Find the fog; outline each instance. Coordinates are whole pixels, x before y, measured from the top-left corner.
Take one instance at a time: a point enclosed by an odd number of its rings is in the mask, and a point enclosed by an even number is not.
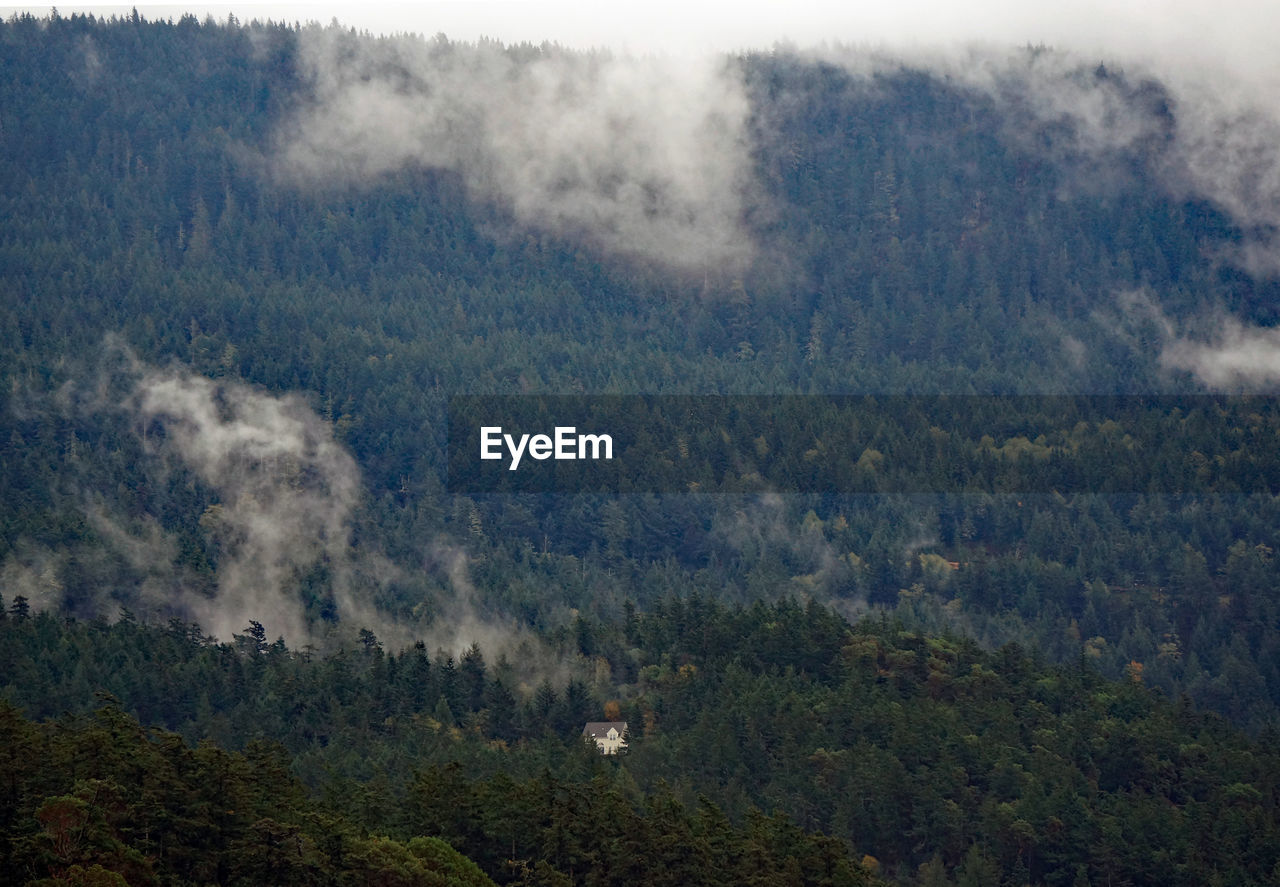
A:
[[[281,125],[270,166],[278,177],[307,186],[338,182],[372,183],[384,174],[411,166],[449,170],[461,176],[473,198],[492,201],[524,227],[581,242],[608,253],[693,272],[740,267],[751,257],[751,244],[741,225],[752,186],[744,129],[748,108],[742,85],[727,58],[641,58],[600,53],[574,53],[551,47],[517,53],[492,43],[473,45],[405,37],[363,41],[337,28],[309,28],[301,35],[301,68],[315,96]]]

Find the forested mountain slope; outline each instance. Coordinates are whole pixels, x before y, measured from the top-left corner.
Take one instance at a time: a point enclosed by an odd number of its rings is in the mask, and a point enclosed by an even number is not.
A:
[[[1263,736],[1280,707],[1276,414],[1263,377],[1233,369],[1230,341],[1265,344],[1280,293],[1258,258],[1269,242],[1266,220],[1205,188],[1184,152],[1188,106],[1153,77],[1030,47],[967,69],[840,51],[751,53],[685,69],[559,48],[375,37],[328,27],[18,17],[0,25],[0,590],[7,603],[51,614],[22,624],[68,643],[156,644],[176,618],[175,660],[272,663],[317,688],[359,648],[359,669],[388,667],[360,629],[397,651],[425,637],[432,664],[479,641],[492,662],[512,656],[511,699],[467,698],[465,712],[506,712],[477,735],[530,747],[546,725],[559,741],[601,701],[557,672],[538,713],[535,660],[563,658],[637,706],[669,704],[668,731],[635,751],[692,806],[701,791],[736,818],[755,805],[834,834],[906,876],[937,854],[947,868],[994,865],[1038,879],[1161,871],[1153,862],[1032,854],[1063,810],[1003,819],[1034,760],[980,761],[993,793],[965,796],[954,765],[975,725],[926,766],[905,739],[960,687],[979,723],[988,703],[1030,726],[1062,690],[1089,712],[1075,740],[1010,734],[1008,747],[1070,761],[1087,775],[1038,780],[1050,808],[1101,780],[1101,803],[1166,815],[1150,784],[1127,784],[1080,746],[1114,714],[1128,731],[1153,702],[1133,679]],[[989,435],[871,429],[855,452],[825,450],[841,429],[779,454],[784,435],[731,442],[726,489],[750,489],[749,460],[848,459],[869,479],[944,453],[1020,477],[1060,477],[1073,459],[1120,451],[1154,477],[1184,476],[1191,486],[1113,491],[1053,486],[852,494],[459,495],[447,492],[444,453],[447,398],[460,394],[890,394],[980,395]],[[680,610],[683,630],[712,630],[722,611],[686,610],[680,600],[750,605],[800,599],[850,615],[880,607],[921,636],[912,640],[805,639],[829,666],[774,661],[763,684],[738,662],[705,663],[628,632]],[[1274,798],[1253,745],[1231,734],[1245,761],[1228,785],[1167,796],[1188,849],[1169,877],[1267,877]],[[144,722],[237,747],[284,690],[262,684],[243,704],[216,700],[213,685],[179,712],[148,690],[128,702]],[[853,797],[868,778],[854,749],[873,749],[955,791],[878,822],[805,799]],[[1143,415],[1093,405],[1086,422],[1027,414],[1024,394],[1261,393],[1260,398],[1163,409],[1152,421],[1180,446],[1147,449]],[[87,706],[96,669],[56,666],[51,645],[14,655],[8,693],[41,717]],[[715,701],[754,696],[783,724],[808,710],[838,741],[722,742],[715,725],[745,716]],[[418,715],[466,723],[461,701],[423,688],[429,699],[341,700],[287,729]],[[1011,639],[1070,670],[983,684],[984,654],[935,635],[960,631],[995,649]],[[317,785],[319,738],[277,727],[301,777]],[[1126,849],[1127,809],[1085,836],[1052,840]],[[1152,758],[1153,776],[1193,764],[1198,740],[1186,735]],[[216,652],[256,622],[267,650]],[[888,687],[921,705],[916,722],[896,710]]]
[[[444,399],[455,392],[941,392],[1178,390],[1194,380],[1167,367],[1168,325],[1227,308],[1244,321],[1269,322],[1276,286],[1222,260],[1250,235],[1207,202],[1175,197],[1162,180],[1174,114],[1159,84],[1104,70],[1052,67],[1063,95],[1097,95],[1132,116],[1145,137],[1091,153],[1076,117],[1038,114],[1017,91],[1053,53],[1029,52],[998,90],[885,62],[860,69],[779,52],[734,60],[748,164],[733,223],[752,255],[700,267],[659,262],[520,215],[511,198],[476,185],[466,166],[411,158],[373,175],[350,171],[363,154],[332,144],[348,164],[302,180],[279,166],[307,108],[329,107],[315,45],[374,59],[347,79],[362,84],[440,55],[503,59],[513,70],[574,56],[554,47],[466,47],[438,39],[391,45],[337,30],[73,18],[17,19],[3,25],[2,223],[4,422],[3,545],[8,592],[86,615],[126,605],[162,619],[217,611],[241,572],[268,573],[277,592],[256,614],[230,603],[223,634],[256,617],[278,634],[354,612],[337,598],[375,599],[388,618],[427,622],[457,590],[456,556],[471,554],[476,605],[539,625],[572,607],[616,615],[626,597],[643,604],[671,583],[738,600],[790,591],[860,606],[931,597],[983,637],[1032,641],[1070,660],[1082,646],[1115,676],[1132,660],[1145,663],[1151,680],[1255,725],[1271,718],[1280,695],[1276,650],[1274,490],[1264,486],[1246,501],[1229,497],[791,498],[726,507],[704,499],[470,499],[441,496]],[[301,397],[290,416],[355,457],[355,466],[314,466],[330,519],[293,526],[294,536],[325,541],[260,552],[238,544],[261,502],[274,521],[299,509],[270,477],[228,479],[252,457],[240,451],[205,458],[166,444],[179,420],[209,436],[185,408],[222,403],[205,421],[252,439],[254,416],[287,392]],[[331,565],[347,540],[406,569],[363,568],[340,582]],[[166,371],[176,400],[146,400]],[[1008,431],[994,445],[1024,446]]]

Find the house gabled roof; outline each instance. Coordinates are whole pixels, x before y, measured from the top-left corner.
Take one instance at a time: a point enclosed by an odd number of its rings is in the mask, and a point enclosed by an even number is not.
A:
[[[623,721],[610,721],[608,722],[588,722],[584,727],[582,732],[584,736],[589,736],[594,739],[601,739],[606,738],[609,731],[612,728],[616,729],[620,737],[625,735],[627,731],[627,722]]]

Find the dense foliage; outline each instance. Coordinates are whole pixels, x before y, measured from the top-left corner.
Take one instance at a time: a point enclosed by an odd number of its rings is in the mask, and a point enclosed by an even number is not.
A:
[[[401,841],[368,833],[343,816],[359,816],[363,805],[388,805],[388,799],[369,789],[353,803],[306,801],[277,746],[252,742],[243,753],[228,753],[207,742],[192,750],[176,734],[144,729],[114,706],[102,707],[91,717],[35,726],[0,700],[0,727],[4,751],[0,870],[8,883],[106,885],[195,884],[270,885],[400,885],[416,887],[482,887],[495,883],[450,844],[476,847],[504,884],[622,884],[637,878],[655,884],[767,883],[858,885],[873,881],[864,867],[851,861],[841,843],[804,834],[781,818],[754,818],[749,828],[735,828],[708,802],[692,814],[668,794],[654,797],[638,810],[602,775],[585,784],[566,784],[549,775],[518,785],[507,778],[471,783],[451,771],[431,770],[417,776],[395,824],[397,831],[441,833],[444,837],[414,837]],[[23,767],[23,758],[38,753],[42,767]]]
[[[0,629],[6,695],[37,716],[63,708],[90,711],[104,689],[132,711],[190,738],[209,737],[253,751],[279,744],[295,772],[345,818],[402,840],[425,834],[443,837],[504,884],[544,864],[586,883],[615,883],[629,876],[688,883],[752,883],[858,883],[871,870],[925,883],[988,883],[985,873],[1021,884],[1125,883],[1138,884],[1267,883],[1280,869],[1280,764],[1272,735],[1256,743],[1147,689],[1137,665],[1123,683],[1106,682],[1085,666],[1051,669],[1012,646],[987,654],[970,641],[919,636],[873,620],[854,627],[826,609],[789,602],[732,609],[697,598],[668,600],[617,625],[579,621],[560,637],[563,658],[590,661],[595,677],[513,695],[511,665],[488,666],[476,647],[459,661],[432,659],[422,648],[387,654],[370,634],[362,647],[329,657],[306,656],[266,642],[255,624],[232,645],[216,645],[189,626],[65,623],[49,615],[10,617]],[[602,757],[580,740],[582,724],[605,713],[628,721],[630,746],[617,760]]]
[[[106,705],[89,718],[68,718],[40,725],[27,721],[9,704],[0,700],[0,736],[3,742],[0,871],[7,883],[40,885],[267,884],[434,885],[438,887],[483,887],[494,882],[441,839],[419,837],[404,843],[372,835],[304,798],[300,785],[288,775],[288,759],[272,746],[254,742],[241,753],[230,753],[208,743],[192,749],[174,734],[144,728],[114,706]]]
[[[780,53],[740,60],[756,106],[757,160],[774,211],[756,225],[771,258],[741,279],[686,278],[594,256],[544,233],[515,231],[500,207],[470,198],[449,171],[411,167],[361,188],[299,189],[265,178],[252,158],[310,87],[294,67],[300,31],[281,26],[18,18],[0,28],[4,121],[0,179],[5,393],[1,553],[31,578],[22,589],[33,601],[53,597],[83,616],[96,612],[102,592],[142,613],[149,607],[133,592],[149,573],[115,548],[97,513],[136,539],[147,514],[174,538],[188,585],[209,587],[220,556],[201,522],[218,496],[188,471],[156,468],[128,416],[101,406],[101,349],[108,334],[154,363],[175,359],[200,374],[304,394],[359,461],[367,491],[360,538],[398,562],[416,562],[424,540],[446,537],[478,556],[482,602],[538,626],[573,607],[616,618],[626,597],[645,606],[674,582],[719,598],[746,600],[788,592],[907,607],[930,625],[956,620],[983,639],[1021,639],[1070,660],[1084,647],[1110,675],[1139,660],[1153,681],[1255,727],[1273,721],[1279,696],[1275,588],[1278,523],[1270,484],[1196,497],[1043,496],[891,499],[790,497],[779,505],[686,498],[442,499],[444,395],[463,392],[1113,391],[1168,387],[1153,355],[1116,336],[1114,292],[1158,287],[1172,317],[1220,304],[1265,321],[1275,290],[1205,258],[1239,235],[1207,206],[1171,200],[1150,181],[1159,146],[1133,147],[1102,191],[1078,186],[1090,159],[1066,156],[1067,134],[1026,121],[988,96],[908,70],[887,68],[868,78]],[[1026,461],[1082,428],[1056,427],[1044,441],[1018,427],[1018,411],[992,418],[992,453]],[[393,613],[430,619],[445,582],[418,571],[376,594]],[[330,614],[324,574],[297,579],[312,619]],[[1129,430],[1098,417],[1082,434],[1114,454]],[[1159,477],[1195,469],[1195,455],[1178,450],[1174,464],[1138,456]],[[1250,459],[1244,446],[1201,437],[1205,451]],[[1150,114],[1154,84],[1133,91],[1134,114]],[[921,458],[895,437],[890,465]],[[1090,360],[1071,359],[1061,336],[1079,343]]]
[[[523,223],[450,169],[412,163],[365,182],[295,183],[269,170],[280,122],[315,98],[299,48],[318,28],[53,16],[0,22],[0,592],[12,611],[0,631],[4,710],[6,877],[179,882],[370,882],[390,868],[465,882],[472,870],[425,835],[444,837],[500,883],[643,880],[858,884],[880,872],[925,883],[1261,883],[1278,878],[1274,730],[1280,708],[1280,516],[1270,400],[1144,415],[1094,399],[1084,415],[1035,416],[1019,398],[986,397],[953,428],[930,416],[888,415],[856,434],[834,419],[728,443],[731,420],[702,423],[705,485],[755,491],[827,458],[848,466],[846,494],[446,495],[443,418],[449,395],[543,393],[733,394],[1151,392],[1196,388],[1159,364],[1159,329],[1118,294],[1155,291],[1172,323],[1224,308],[1246,321],[1274,323],[1280,288],[1218,260],[1246,235],[1210,205],[1160,188],[1162,140],[1144,139],[1101,157],[1080,150],[1069,120],[1043,121],[996,94],[921,70],[880,63],[865,73],[781,51],[735,59],[750,104],[750,148],[761,208],[744,222],[759,253],[740,271],[673,272]],[[277,612],[230,612],[245,633],[220,645],[191,623],[186,601],[215,602],[238,538],[226,529],[233,496],[191,464],[164,456],[165,428],[139,418],[137,364],[215,381],[222,412],[239,392],[296,393],[360,468],[349,519],[354,579],[330,556],[300,559],[281,581],[314,630],[315,651],[275,643]],[[577,676],[541,669],[544,649],[386,650],[366,625],[341,623],[338,597],[356,590],[403,636],[446,635],[459,596],[479,620],[530,627]],[[1158,131],[1173,112],[1159,87],[1101,67],[1070,72],[1072,89],[1105,89]],[[578,731],[613,699],[635,733],[630,756],[609,762],[580,747]],[[794,599],[893,615],[852,628],[829,610]],[[280,489],[312,482],[286,459],[270,465]],[[564,50],[524,46],[505,50],[514,65]],[[1194,710],[1215,710],[1264,741],[1246,739]],[[131,716],[93,702],[96,689],[111,692]]]

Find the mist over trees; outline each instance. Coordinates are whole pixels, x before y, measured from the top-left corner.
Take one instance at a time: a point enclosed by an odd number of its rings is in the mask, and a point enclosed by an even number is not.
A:
[[[0,25],[0,442],[0,590],[8,616],[2,627],[6,741],[71,747],[121,712],[56,727],[25,721],[93,710],[93,690],[108,689],[140,723],[238,750],[252,737],[283,744],[296,798],[219,826],[228,848],[295,841],[301,884],[342,869],[328,844],[336,830],[410,869],[437,852],[418,836],[441,835],[499,883],[557,883],[620,870],[618,846],[592,845],[571,821],[595,805],[706,864],[684,884],[745,858],[789,883],[982,882],[992,871],[1016,884],[1265,882],[1274,873],[1275,769],[1266,749],[1280,713],[1279,480],[1273,472],[1276,280],[1267,270],[1275,222],[1265,214],[1268,155],[1248,149],[1267,121],[1216,147],[1203,140],[1207,110],[1147,73],[1034,47],[960,66],[842,51],[745,53],[684,68],[556,47],[374,37],[336,29],[132,18],[17,16]],[[885,421],[855,453],[840,450],[841,428],[733,442],[715,476],[753,490],[751,468],[843,458],[870,480],[945,457],[1025,478],[1108,466],[1106,453],[1127,452],[1154,477],[1185,476],[1195,493],[1036,488],[1037,493],[448,495],[444,420],[450,394],[990,394],[972,437]],[[195,868],[125,834],[90,780],[125,779],[106,772],[8,788],[5,866],[33,880],[99,864],[124,876],[235,883],[214,849]],[[1054,425],[1024,413],[1016,394],[1212,393],[1264,395],[1223,410],[1163,414],[1166,448],[1124,411]],[[577,730],[617,700],[638,741],[621,768],[579,753]],[[96,823],[99,856],[72,856],[37,813],[47,798]],[[509,789],[526,807],[509,815],[546,839],[517,853],[483,808]],[[183,768],[178,739],[157,733],[137,747]],[[1177,854],[1156,861],[1132,837],[1149,824]],[[306,790],[338,798],[330,826],[307,811]],[[1239,167],[1260,184],[1247,198],[1226,172]],[[412,822],[386,811],[416,797]],[[1244,735],[1192,712],[1215,711]]]

